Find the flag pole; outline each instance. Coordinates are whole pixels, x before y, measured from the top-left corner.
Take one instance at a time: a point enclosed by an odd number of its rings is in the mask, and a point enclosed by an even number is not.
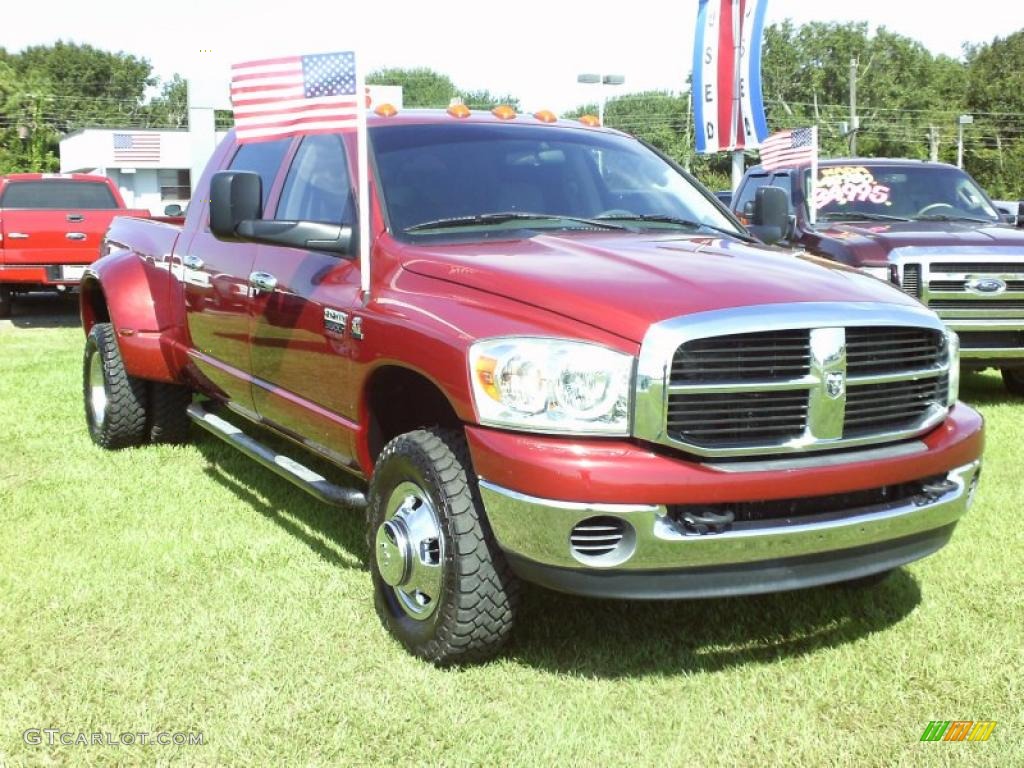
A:
[[[818,165],[818,125],[813,125],[811,129],[813,150],[811,162],[808,206],[808,218],[809,222],[812,226],[816,224],[816,215],[815,194],[817,181]]]
[[[356,51],[357,150],[358,198],[358,239],[360,254],[361,293],[364,303],[369,301],[371,284],[370,263],[371,245],[370,241],[369,176],[367,116],[367,99],[364,69],[364,59],[361,51]]]

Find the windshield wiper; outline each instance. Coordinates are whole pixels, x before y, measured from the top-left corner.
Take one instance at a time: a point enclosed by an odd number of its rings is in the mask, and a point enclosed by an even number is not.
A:
[[[617,221],[648,222],[672,224],[687,228],[712,230],[747,242],[756,242],[755,239],[742,232],[714,225],[704,222],[663,214],[611,214],[596,217],[602,221],[612,220]]]
[[[964,221],[978,223],[994,224],[998,222],[991,220],[960,215],[940,214],[928,214],[915,217],[915,220],[922,221]]]
[[[403,231],[410,232],[491,224],[499,224],[511,221],[526,220],[567,221],[610,230],[625,230],[623,226],[600,220],[563,215],[510,211],[479,214],[470,216],[452,217],[438,219],[419,223],[408,227]]]
[[[879,213],[861,212],[851,212],[835,212],[819,214],[818,219],[820,221],[832,220],[837,221],[875,220],[882,221],[910,221],[911,219],[905,217]]]

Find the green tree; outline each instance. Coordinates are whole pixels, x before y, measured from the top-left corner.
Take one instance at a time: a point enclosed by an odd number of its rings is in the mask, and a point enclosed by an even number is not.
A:
[[[143,108],[143,99],[146,89],[155,84],[149,62],[126,53],[111,53],[89,46],[59,41],[51,46],[34,46],[10,57],[10,63],[20,79],[38,78],[47,84],[43,112],[45,121],[58,132],[66,133],[87,125],[98,126],[117,126],[137,123]]]
[[[370,73],[366,79],[367,84],[401,86],[403,90],[403,103],[406,108],[429,107],[447,107],[453,97],[458,96],[458,90],[449,77],[426,68],[405,69],[397,68],[387,68]]]
[[[406,108],[447,108],[453,98],[459,98],[472,109],[490,109],[496,106],[507,104],[519,110],[520,101],[516,96],[496,94],[487,89],[471,90],[460,90],[449,77],[427,68],[402,69],[397,67],[374,71],[365,78],[368,84],[401,86],[403,90],[403,103]]]
[[[965,130],[966,168],[983,183],[991,194],[1002,199],[1024,199],[1024,132],[1021,127],[1024,114],[1024,29],[1003,38],[997,38],[988,44],[967,48],[967,86],[964,112],[975,115],[975,123]]]

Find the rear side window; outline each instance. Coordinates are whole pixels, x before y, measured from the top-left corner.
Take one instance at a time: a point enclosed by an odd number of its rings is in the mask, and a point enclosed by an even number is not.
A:
[[[291,142],[291,138],[285,138],[272,141],[242,144],[232,159],[229,169],[234,170],[254,172],[260,175],[262,185],[262,201],[265,206],[275,178]]]
[[[353,223],[354,214],[351,186],[344,147],[338,135],[325,134],[307,137],[296,153],[284,185],[278,206],[276,219],[283,220],[315,221],[342,225]]]
[[[12,181],[7,184],[0,200],[0,207],[11,209],[115,209],[118,205],[109,187],[105,183],[52,179],[31,181]]]
[[[788,174],[780,174],[770,175],[765,174],[750,176],[739,192],[737,197],[732,201],[732,209],[741,214],[748,213],[747,207],[752,205],[758,190],[767,186],[777,187],[785,191],[789,200],[790,211],[792,212],[792,197],[790,185],[790,178]]]

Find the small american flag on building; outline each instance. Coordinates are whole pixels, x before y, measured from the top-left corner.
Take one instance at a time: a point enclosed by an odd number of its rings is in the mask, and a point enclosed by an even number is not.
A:
[[[356,128],[358,115],[356,62],[354,51],[259,60],[232,66],[231,93],[237,137],[240,142],[269,140],[300,134],[324,133]]]
[[[760,149],[761,164],[765,170],[771,171],[781,168],[808,165],[812,164],[817,156],[817,131],[815,127],[786,130],[773,134],[761,144]]]
[[[113,156],[115,162],[159,162],[161,149],[160,134],[153,132],[145,133],[139,132],[113,133]]]

